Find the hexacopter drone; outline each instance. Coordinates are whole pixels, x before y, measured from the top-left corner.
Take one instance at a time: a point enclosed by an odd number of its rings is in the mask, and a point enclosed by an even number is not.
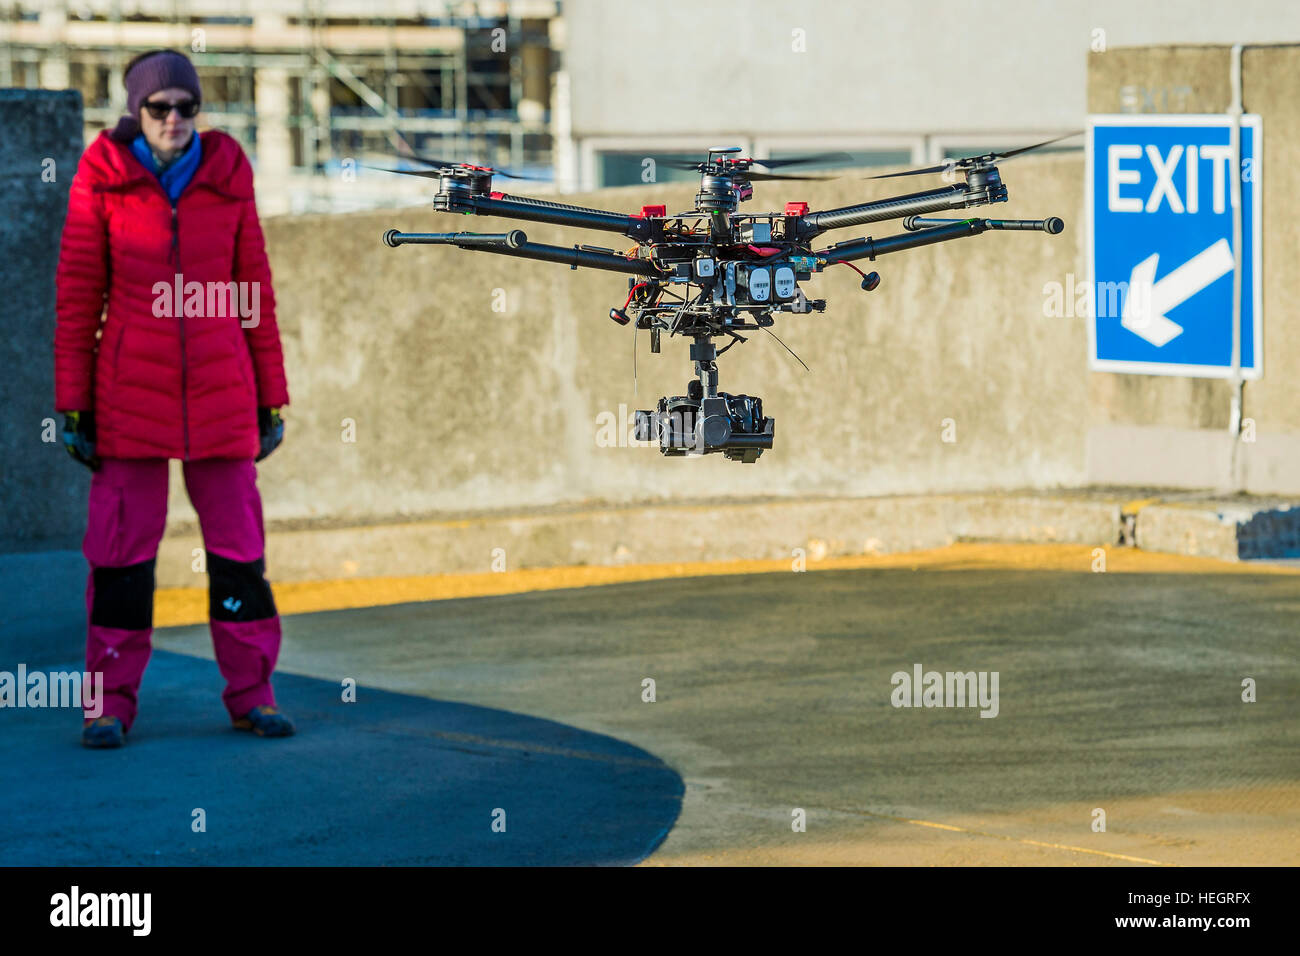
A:
[[[924,219],[921,214],[1006,201],[1008,195],[995,162],[1055,142],[1048,142],[873,178],[941,173],[964,181],[925,191],[818,212],[809,211],[807,202],[787,202],[783,212],[739,214],[738,204],[752,198],[754,181],[825,178],[754,172],[751,167],[774,169],[805,163],[850,160],[843,153],[780,159],[744,159],[740,147],[711,147],[704,162],[672,164],[702,174],[693,210],[667,215],[665,205],[647,205],[637,214],[625,214],[492,191],[493,174],[524,178],[488,167],[416,157],[432,170],[389,170],[439,179],[434,209],[450,213],[505,217],[622,234],[638,244],[624,253],[583,244],[566,247],[531,242],[520,229],[501,234],[384,232],[383,240],[390,248],[409,243],[455,245],[459,248],[631,274],[626,301],[608,312],[616,323],[650,331],[650,352],[659,353],[662,334],[689,336],[696,375],[684,396],[660,397],[656,410],[635,412],[637,440],[657,443],[665,456],[721,452],[729,459],[753,463],[774,441],[774,419],[764,416],[760,397],[718,391],[717,356],[744,338],[742,330],[770,330],[776,313],[824,312],[825,300],[807,298],[799,285],[832,264],[847,264],[862,276],[861,288],[871,292],[879,283],[878,273],[864,274],[851,262],[993,230],[1063,231],[1063,220]],[[829,230],[901,218],[906,233],[875,239],[865,236],[813,250],[816,239]],[[732,340],[718,350],[712,339],[726,336]]]

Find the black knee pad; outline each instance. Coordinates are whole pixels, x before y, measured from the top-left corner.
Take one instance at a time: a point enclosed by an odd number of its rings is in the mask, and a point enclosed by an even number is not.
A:
[[[277,614],[270,586],[264,577],[265,567],[264,557],[250,562],[239,562],[207,551],[207,567],[209,575],[209,615],[212,620],[231,621],[250,621],[273,617]]]
[[[119,567],[97,567],[93,569],[94,590],[91,617],[91,625],[136,630],[152,628],[153,597],[155,582],[155,558],[134,565]]]

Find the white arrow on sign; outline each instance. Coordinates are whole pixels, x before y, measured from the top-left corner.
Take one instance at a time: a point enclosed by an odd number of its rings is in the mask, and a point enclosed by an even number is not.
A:
[[[1158,252],[1138,263],[1132,270],[1121,322],[1122,326],[1157,347],[1162,347],[1183,332],[1183,327],[1167,318],[1165,314],[1234,269],[1234,260],[1228,240],[1224,237],[1156,282],[1154,278],[1159,258]]]

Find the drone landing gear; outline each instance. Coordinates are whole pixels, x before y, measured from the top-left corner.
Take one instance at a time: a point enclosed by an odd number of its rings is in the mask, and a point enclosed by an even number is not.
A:
[[[655,412],[640,409],[636,413],[636,438],[641,441],[659,440],[661,453],[667,456],[698,455],[721,452],[730,460],[752,463],[774,443],[774,420],[763,416],[761,397],[719,392],[715,346],[707,335],[697,335],[689,350],[694,361],[697,378],[688,383],[686,396],[661,397]]]

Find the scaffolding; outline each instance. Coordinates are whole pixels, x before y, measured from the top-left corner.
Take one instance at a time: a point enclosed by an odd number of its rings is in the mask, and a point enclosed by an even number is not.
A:
[[[125,112],[124,67],[136,53],[163,47],[181,50],[196,64],[205,91],[201,125],[222,129],[239,139],[255,162],[259,181],[299,188],[296,194],[325,199],[324,208],[333,208],[327,181],[362,167],[408,151],[544,174],[551,166],[553,143],[550,90],[559,57],[553,41],[560,12],[557,0],[49,0],[0,0],[0,86],[78,88],[85,104],[86,142]],[[387,177],[387,192],[408,194],[418,179]]]

